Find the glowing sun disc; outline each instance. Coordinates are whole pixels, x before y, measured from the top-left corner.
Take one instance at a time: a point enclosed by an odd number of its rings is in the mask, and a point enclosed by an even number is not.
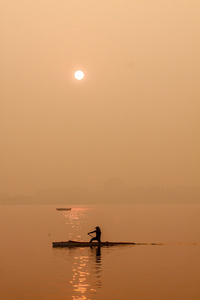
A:
[[[84,73],[80,70],[79,70],[74,73],[74,77],[78,80],[82,80],[84,77]]]

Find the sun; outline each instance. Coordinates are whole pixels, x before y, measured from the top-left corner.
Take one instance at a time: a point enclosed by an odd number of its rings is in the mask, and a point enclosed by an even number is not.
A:
[[[84,74],[83,71],[79,70],[77,70],[74,74],[75,79],[80,80],[82,80],[84,78]]]

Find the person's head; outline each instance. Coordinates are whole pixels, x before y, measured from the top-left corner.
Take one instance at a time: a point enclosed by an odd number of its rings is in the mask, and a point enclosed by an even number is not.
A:
[[[95,227],[97,230],[100,229],[98,225],[97,227]]]

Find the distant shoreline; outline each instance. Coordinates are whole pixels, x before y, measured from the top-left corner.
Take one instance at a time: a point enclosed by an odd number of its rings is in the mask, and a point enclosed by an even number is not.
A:
[[[113,205],[122,204],[174,204],[200,204],[200,188],[196,187],[191,187],[179,186],[175,188],[164,188],[151,186],[147,187],[129,187],[116,187],[94,192],[87,189],[73,188],[75,189],[48,189],[39,191],[32,195],[28,196],[19,195],[11,196],[4,194],[0,194],[0,205],[35,205],[33,204],[42,205],[69,205],[69,203],[76,205],[87,205],[100,204],[107,205],[115,204]]]

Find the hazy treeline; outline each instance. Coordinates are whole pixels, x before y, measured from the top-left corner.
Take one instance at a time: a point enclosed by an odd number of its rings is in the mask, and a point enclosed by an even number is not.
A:
[[[62,189],[48,189],[39,191],[32,195],[27,197],[20,195],[12,196],[6,195],[0,195],[0,204],[6,205],[25,204],[72,204],[117,204],[158,203],[200,203],[200,188],[179,186],[175,188],[164,188],[149,186],[151,187],[129,187],[118,184],[112,185],[106,185],[102,191],[92,191],[83,187],[77,186],[77,187]]]

